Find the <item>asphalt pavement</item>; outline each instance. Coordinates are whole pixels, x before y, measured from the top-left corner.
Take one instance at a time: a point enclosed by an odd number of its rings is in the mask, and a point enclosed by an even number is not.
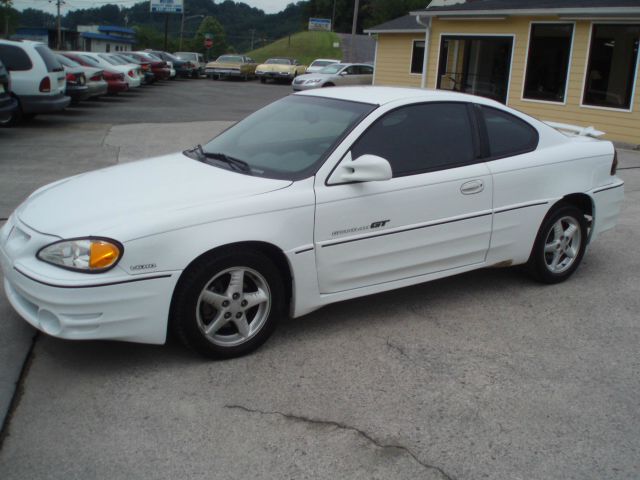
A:
[[[299,319],[283,321],[271,339],[255,354],[236,360],[213,362],[195,356],[172,341],[164,347],[111,342],[69,342],[34,333],[0,295],[0,411],[9,409],[0,440],[0,477],[4,479],[249,479],[538,479],[636,479],[640,477],[640,319],[640,153],[621,150],[621,177],[626,181],[626,199],[618,227],[592,243],[580,268],[568,282],[553,286],[537,285],[518,269],[484,270],[333,305]],[[166,84],[136,94],[138,98],[99,107],[87,107],[81,115],[43,117],[28,127],[0,131],[0,218],[4,218],[35,188],[56,178],[150,155],[176,151],[205,140],[250,112],[237,102],[257,107],[290,92],[287,86],[199,81]],[[229,105],[205,105],[198,99],[215,97]]]

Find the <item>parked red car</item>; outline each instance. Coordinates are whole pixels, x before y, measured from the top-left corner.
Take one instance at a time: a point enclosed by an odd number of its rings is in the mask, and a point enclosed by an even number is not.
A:
[[[157,79],[162,80],[169,80],[171,72],[169,67],[166,62],[146,52],[125,52],[126,56],[130,56],[139,60],[150,63],[151,69]]]
[[[90,63],[89,60],[84,57],[67,52],[59,52],[64,56],[71,59],[84,66],[91,67],[95,67],[103,69],[102,76],[108,85],[108,94],[116,94],[120,92],[127,91],[129,87],[125,79],[124,74],[113,70],[105,69],[101,66]],[[92,76],[91,80],[99,80],[98,78],[94,79]]]

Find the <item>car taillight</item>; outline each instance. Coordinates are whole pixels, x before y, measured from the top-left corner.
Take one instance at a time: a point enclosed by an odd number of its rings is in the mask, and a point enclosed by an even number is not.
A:
[[[77,79],[76,76],[72,73],[68,73],[67,72],[66,77],[67,82],[74,83],[78,80]]]
[[[101,81],[103,78],[101,74],[95,74],[94,76],[90,77],[90,80],[93,81]]]
[[[610,172],[612,176],[616,174],[618,166],[618,161],[617,152],[618,151],[614,150],[614,155],[611,168],[611,172]]]
[[[134,71],[132,70],[131,69],[128,73],[129,77],[134,78]]]
[[[39,91],[44,93],[45,92],[51,92],[51,82],[49,77],[47,76],[42,79],[39,86]]]

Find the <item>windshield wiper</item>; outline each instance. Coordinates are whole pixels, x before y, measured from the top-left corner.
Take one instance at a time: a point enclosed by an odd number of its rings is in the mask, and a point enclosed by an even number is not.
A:
[[[244,161],[227,155],[223,153],[213,153],[205,152],[200,144],[192,149],[184,151],[187,153],[195,153],[199,158],[199,160],[208,159],[212,159],[221,161],[228,164],[232,169],[243,172],[248,173],[252,170],[251,169],[248,163]]]

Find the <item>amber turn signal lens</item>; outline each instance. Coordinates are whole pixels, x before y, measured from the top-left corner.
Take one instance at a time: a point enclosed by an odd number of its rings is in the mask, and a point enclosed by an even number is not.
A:
[[[89,265],[90,269],[102,269],[107,268],[115,263],[118,259],[120,255],[120,251],[117,246],[106,241],[100,240],[91,241]]]

